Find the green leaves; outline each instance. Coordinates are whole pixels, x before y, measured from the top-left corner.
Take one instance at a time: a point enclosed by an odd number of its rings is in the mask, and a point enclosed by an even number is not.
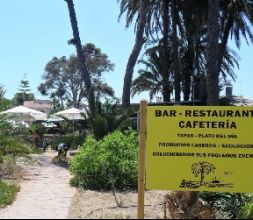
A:
[[[75,157],[71,163],[71,171],[74,176],[71,182],[75,185],[88,189],[104,190],[119,189],[117,190],[131,189],[137,187],[137,151],[138,141],[136,132],[131,130],[123,134],[121,131],[116,131],[108,135],[101,141],[97,141],[91,136],[87,138],[79,154],[75,156]]]
[[[45,71],[42,77],[43,81],[39,86],[38,89],[42,95],[50,95],[54,100],[55,104],[65,104],[79,108],[83,102],[88,99],[88,93],[87,88],[83,80],[82,75],[80,69],[78,57],[72,54],[69,58],[63,56],[59,58],[57,57],[52,58],[47,64],[45,68]],[[85,55],[87,68],[91,75],[91,80],[95,94],[96,96],[107,97],[114,96],[114,91],[109,85],[105,83],[101,77],[103,73],[113,71],[114,69],[114,64],[109,60],[108,56],[104,53],[92,43],[88,43],[82,47],[83,53]]]
[[[8,185],[5,183],[1,181],[0,182],[0,208],[1,208],[12,203],[13,202],[15,198],[17,193],[20,190],[14,185]]]
[[[253,198],[252,194],[240,193],[224,193],[206,192],[202,192],[201,194],[200,192],[200,197],[209,203],[214,211],[217,219],[246,219],[253,218]]]

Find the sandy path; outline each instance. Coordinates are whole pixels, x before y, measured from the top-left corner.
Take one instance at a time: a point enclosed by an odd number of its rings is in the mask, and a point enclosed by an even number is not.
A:
[[[9,206],[4,209],[0,210],[0,219],[66,219],[68,215],[68,211],[71,203],[71,201],[76,192],[75,188],[70,187],[69,182],[70,176],[69,171],[61,167],[56,166],[51,163],[52,158],[57,154],[53,151],[49,151],[41,155],[35,157],[40,162],[41,166],[35,165],[23,166],[24,176],[24,180],[21,184],[21,191],[18,193],[16,201],[10,206]]]
[[[112,192],[100,192],[96,191],[84,190],[79,189],[73,199],[69,214],[70,219],[137,219],[137,192],[117,192],[116,195],[119,202],[123,202],[121,207],[117,206],[115,199]],[[164,216],[162,202],[163,204],[164,197],[167,192],[165,191],[147,191],[145,194],[145,219],[162,219]]]

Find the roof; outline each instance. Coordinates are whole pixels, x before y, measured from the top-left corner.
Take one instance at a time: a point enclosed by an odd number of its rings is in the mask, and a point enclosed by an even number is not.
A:
[[[52,105],[52,102],[49,100],[35,100],[33,101],[25,101],[23,105],[23,106],[34,109],[40,111],[44,112],[45,113],[49,113],[51,109]]]

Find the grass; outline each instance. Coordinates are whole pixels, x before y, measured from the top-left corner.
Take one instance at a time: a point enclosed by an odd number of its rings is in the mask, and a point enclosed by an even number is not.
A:
[[[16,196],[17,192],[18,194],[19,188],[17,186],[13,185],[9,185],[1,181],[0,182],[0,208],[5,207],[3,206],[9,205],[15,200]]]

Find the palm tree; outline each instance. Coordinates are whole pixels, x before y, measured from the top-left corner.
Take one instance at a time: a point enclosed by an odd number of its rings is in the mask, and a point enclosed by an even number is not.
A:
[[[180,101],[181,85],[180,87],[181,81],[181,77],[179,59],[178,45],[177,22],[177,15],[176,17],[177,11],[177,5],[176,0],[172,0],[171,2],[172,26],[173,46],[173,68],[174,76],[175,94],[175,101]]]
[[[74,38],[69,41],[69,43],[75,45],[79,62],[80,68],[81,73],[86,86],[87,90],[89,94],[88,98],[89,106],[91,112],[95,112],[96,108],[95,107],[95,100],[94,91],[92,86],[90,74],[87,67],[86,62],[86,58],[83,52],[82,48],[82,44],[81,42],[79,33],[77,20],[74,5],[73,0],[65,0],[68,6],[69,11],[69,15],[72,27],[73,35]]]
[[[135,15],[137,14],[136,27],[136,38],[135,45],[131,54],[129,58],[127,66],[125,75],[123,92],[122,99],[122,103],[124,107],[128,107],[130,104],[130,88],[132,80],[133,74],[133,69],[141,49],[145,41],[151,44],[155,41],[155,43],[160,42],[160,35],[162,35],[162,39],[164,51],[161,57],[163,60],[163,69],[164,75],[167,74],[167,79],[169,78],[168,67],[167,60],[168,62],[168,42],[169,26],[170,22],[169,17],[169,0],[165,0],[161,1],[157,0],[121,0],[121,15],[125,12],[127,12],[127,26],[131,23]],[[165,94],[164,101],[170,101],[170,86],[167,84],[162,87],[166,90],[163,93]],[[164,83],[165,83],[169,80],[165,80]],[[143,38],[145,33],[145,39]]]
[[[138,0],[140,1],[133,0],[127,1],[129,0],[122,0],[121,3],[121,16],[126,10],[127,12],[127,24],[128,26],[131,22],[135,14],[138,13],[138,17],[136,23],[137,28],[136,29],[136,34],[135,43],[131,53],[128,60],[125,73],[123,90],[122,99],[122,105],[125,109],[126,108],[130,106],[130,94],[131,86],[133,75],[134,68],[143,45],[145,42],[144,33],[147,17],[147,1],[145,0]]]
[[[207,78],[208,100],[208,105],[219,105],[219,71],[217,61],[219,45],[219,24],[220,0],[209,0],[208,9],[208,46],[207,55]]]
[[[199,163],[194,163],[191,168],[192,172],[196,177],[200,175],[201,179],[200,181],[200,185],[203,186],[204,184],[204,179],[205,175],[207,175],[211,173],[216,169],[213,164],[206,162],[197,162]]]
[[[235,40],[236,45],[239,50],[241,43],[241,36],[245,39],[248,44],[248,38],[253,44],[253,34],[252,30],[253,14],[253,2],[251,1],[245,0],[225,1],[223,0],[221,6],[222,15],[221,28],[221,42],[219,46],[218,67],[218,69],[220,69],[222,64],[222,61],[224,57],[228,41],[229,36],[233,37]]]
[[[222,64],[227,48],[228,39],[230,35],[235,41],[237,47],[240,48],[241,40],[241,36],[245,39],[248,44],[248,39],[253,43],[252,23],[253,21],[253,2],[248,0],[220,1],[213,1],[209,0],[209,21],[208,26],[209,30],[209,34],[208,71],[209,72],[208,76],[209,104],[219,104],[218,100],[219,94],[217,84],[218,86],[218,79],[221,72]],[[218,35],[221,43],[217,44],[217,39]],[[219,14],[221,15],[219,20]],[[215,57],[216,61],[213,61]],[[219,6],[219,2],[221,3]],[[214,65],[210,64],[213,63]]]
[[[148,49],[145,54],[147,56],[147,60],[142,59],[138,62],[146,67],[145,69],[140,69],[139,72],[139,76],[133,81],[131,91],[132,96],[133,96],[140,93],[145,91],[149,91],[150,99],[152,100],[156,94],[161,93],[162,93],[163,99],[164,101],[168,95],[169,93],[169,99],[172,89],[172,63],[171,54],[169,54],[169,60],[167,61],[168,69],[165,73],[163,70],[164,66],[163,65],[163,61],[162,57],[164,52],[164,48],[161,45]],[[171,46],[170,46],[168,51],[172,51]]]
[[[180,33],[183,38],[184,45],[183,52],[181,48],[180,52],[182,59],[181,61],[182,65],[182,86],[184,97],[184,101],[189,101],[190,97],[191,89],[191,85],[193,82],[197,85],[194,79],[202,78],[203,72],[201,68],[203,61],[202,54],[204,53],[205,49],[201,40],[205,34],[204,30],[206,25],[207,17],[207,12],[208,6],[207,1],[199,0],[190,0],[186,1],[178,2],[179,11],[182,15],[182,20],[184,25],[184,29],[182,33]]]

